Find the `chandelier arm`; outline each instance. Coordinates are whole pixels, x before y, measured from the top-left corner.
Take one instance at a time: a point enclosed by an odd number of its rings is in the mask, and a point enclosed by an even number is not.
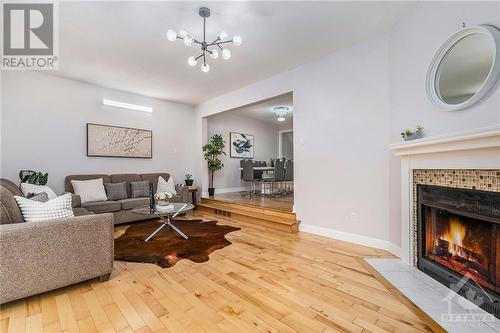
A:
[[[203,60],[204,64],[206,64],[206,60],[205,51],[203,51],[202,57],[203,55]]]
[[[224,49],[218,44],[213,44],[219,47],[221,51],[222,50]]]
[[[213,45],[217,45],[229,43],[232,43],[232,40],[227,40],[229,41],[222,41],[214,43]]]
[[[196,61],[203,56],[203,53],[201,54],[195,58]]]
[[[221,39],[219,38],[221,37],[216,37],[218,38],[214,40],[214,41],[207,45],[208,46],[216,45],[214,44]]]
[[[202,45],[202,42],[199,41],[195,39],[193,39],[193,41],[194,43]]]

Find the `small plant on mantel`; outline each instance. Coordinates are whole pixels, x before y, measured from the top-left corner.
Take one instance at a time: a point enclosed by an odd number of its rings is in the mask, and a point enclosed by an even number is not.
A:
[[[191,174],[186,174],[185,177],[185,185],[188,186],[192,186],[194,181]]]
[[[424,127],[421,125],[419,125],[415,128],[417,129],[410,129],[408,128],[402,131],[401,134],[402,138],[406,141],[408,141],[422,138],[423,136]]]

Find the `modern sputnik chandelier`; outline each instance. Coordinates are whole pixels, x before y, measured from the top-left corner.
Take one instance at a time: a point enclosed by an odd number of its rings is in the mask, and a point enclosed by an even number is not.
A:
[[[209,43],[206,40],[206,20],[210,15],[210,9],[206,7],[201,7],[199,10],[199,14],[203,19],[203,41],[200,41],[194,38],[185,30],[180,30],[178,34],[175,30],[169,29],[167,32],[167,39],[173,42],[179,39],[183,40],[184,44],[189,47],[195,44],[199,44],[201,47],[201,54],[196,57],[193,56],[189,57],[187,61],[190,66],[196,66],[200,57],[203,62],[201,66],[201,70],[206,73],[211,69],[207,62],[207,58],[208,56],[213,59],[217,59],[219,56],[219,49],[223,59],[227,60],[231,58],[231,50],[222,47],[224,44],[231,43],[238,46],[241,45],[242,40],[240,35],[235,35],[232,39],[226,40],[228,35],[225,31],[221,31],[213,42]]]

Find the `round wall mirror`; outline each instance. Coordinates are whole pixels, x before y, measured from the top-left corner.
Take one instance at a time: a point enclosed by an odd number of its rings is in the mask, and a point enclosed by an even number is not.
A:
[[[438,51],[432,61],[427,74],[426,84],[427,96],[434,105],[444,110],[462,110],[480,101],[495,84],[500,74],[500,59],[498,52],[500,45],[500,31],[494,27],[488,26],[477,26],[462,29],[448,39]]]

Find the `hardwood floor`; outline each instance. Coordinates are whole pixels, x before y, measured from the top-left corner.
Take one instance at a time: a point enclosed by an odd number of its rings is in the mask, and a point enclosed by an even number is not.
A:
[[[232,192],[228,193],[217,194],[210,198],[217,200],[240,204],[255,206],[262,208],[271,209],[289,212],[293,211],[294,198],[293,193],[287,195],[272,197],[253,195],[241,195],[245,192]]]
[[[100,283],[96,281],[86,282],[7,304],[0,309],[1,332],[151,332],[395,332],[445,332],[439,326],[393,289],[363,261],[363,257],[393,257],[387,252],[304,233],[288,234],[238,222],[217,216],[219,223],[241,226],[242,230],[225,235],[233,244],[211,254],[208,262],[197,264],[184,259],[168,270],[151,264],[116,262],[110,282]],[[116,235],[122,234],[126,227],[116,227]],[[211,216],[197,213],[198,217],[215,219]]]

